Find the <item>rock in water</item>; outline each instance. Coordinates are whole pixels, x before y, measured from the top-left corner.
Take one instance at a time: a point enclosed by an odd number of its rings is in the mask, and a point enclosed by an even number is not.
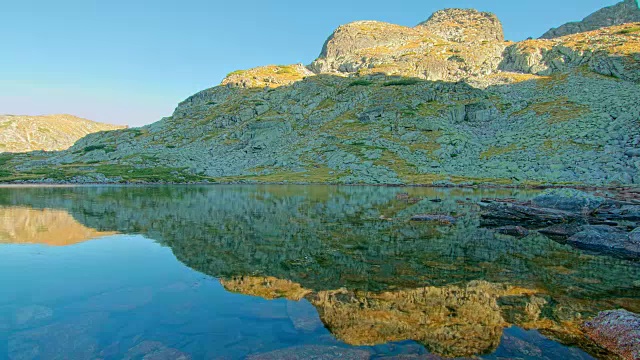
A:
[[[540,207],[575,212],[590,213],[592,212],[604,203],[605,199],[601,197],[595,196],[579,190],[566,188],[564,189],[554,189],[548,190],[537,196],[532,200],[533,204]]]
[[[583,328],[587,335],[594,341],[601,346],[627,360],[635,360],[640,359],[640,316],[625,310],[604,311],[591,321],[584,323]]]
[[[577,248],[594,251],[625,258],[636,259],[640,258],[640,242],[633,240],[629,233],[617,228],[601,225],[583,226],[582,231],[570,237],[567,241],[567,243]]]
[[[484,226],[506,226],[510,225],[521,226],[530,226],[535,228],[546,227],[555,224],[566,223],[575,221],[580,218],[577,214],[566,211],[554,209],[532,207],[518,204],[504,203],[492,203],[482,205],[484,208],[481,214],[482,219],[480,223]]]
[[[541,39],[550,39],[583,32],[599,29],[605,27],[635,22],[640,22],[640,10],[636,0],[625,0],[617,4],[599,10],[579,22],[571,22],[550,30],[541,36]]]

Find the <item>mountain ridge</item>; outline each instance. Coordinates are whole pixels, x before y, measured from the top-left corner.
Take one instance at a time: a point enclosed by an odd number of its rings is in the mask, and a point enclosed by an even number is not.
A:
[[[17,115],[5,114],[0,116],[0,148],[0,152],[24,152],[38,150],[54,151],[68,149],[79,139],[91,133],[125,128],[125,126],[112,125],[93,121],[68,114],[30,115]]]
[[[605,27],[635,22],[640,22],[640,9],[637,0],[624,0],[614,5],[609,6],[599,10],[586,17],[581,21],[567,23],[556,28],[552,28],[540,37],[540,39],[550,39],[577,33],[595,30]]]

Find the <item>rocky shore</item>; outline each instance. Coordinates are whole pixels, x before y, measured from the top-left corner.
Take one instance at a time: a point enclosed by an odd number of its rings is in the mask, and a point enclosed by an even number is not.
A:
[[[640,202],[634,196],[625,201],[597,196],[573,189],[554,189],[545,192],[528,202],[517,202],[506,200],[486,200],[480,203],[483,210],[481,217],[482,226],[494,228],[501,233],[519,235],[523,235],[531,231],[536,231],[556,241],[568,244],[576,248],[634,260],[640,259]]]

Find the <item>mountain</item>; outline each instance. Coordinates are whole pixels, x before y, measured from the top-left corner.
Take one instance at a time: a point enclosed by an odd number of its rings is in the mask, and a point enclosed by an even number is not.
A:
[[[488,184],[515,185],[561,184],[623,185],[640,183],[640,23],[625,24],[557,38],[514,43],[504,41],[501,23],[494,14],[465,9],[450,9],[437,12],[414,28],[373,21],[361,21],[339,26],[327,40],[318,58],[310,65],[272,65],[233,72],[220,85],[200,92],[180,103],[171,116],[145,127],[87,135],[67,151],[1,157],[0,162],[6,170],[0,172],[1,181],[103,182],[281,182],[399,184]]]
[[[0,115],[0,152],[25,152],[37,150],[53,151],[66,149],[73,145],[77,140],[91,133],[124,128],[126,127],[95,122],[70,115],[62,115],[30,116],[6,115]]]
[[[551,29],[541,36],[541,39],[550,39],[578,33],[600,29],[600,28],[636,22],[640,22],[640,10],[638,6],[637,0],[625,0],[615,5],[601,9],[590,15],[579,22],[571,22],[556,28]]]

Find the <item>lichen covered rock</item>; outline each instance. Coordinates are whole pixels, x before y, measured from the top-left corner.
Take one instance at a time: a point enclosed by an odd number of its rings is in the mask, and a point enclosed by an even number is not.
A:
[[[601,346],[627,360],[633,360],[640,359],[640,316],[625,310],[603,311],[594,319],[585,323],[583,327],[587,335]]]

